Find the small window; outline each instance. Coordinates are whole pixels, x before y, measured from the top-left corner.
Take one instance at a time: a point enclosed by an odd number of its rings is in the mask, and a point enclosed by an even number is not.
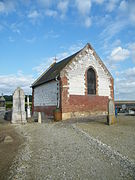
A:
[[[89,68],[87,72],[87,90],[88,94],[96,94],[96,76],[95,71],[91,68]]]

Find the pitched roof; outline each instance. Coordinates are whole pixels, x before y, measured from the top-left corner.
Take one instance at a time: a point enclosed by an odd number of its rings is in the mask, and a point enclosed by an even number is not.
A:
[[[77,55],[80,51],[79,51],[74,54],[68,57],[57,63],[52,64],[37,80],[32,84],[32,87],[35,87],[50,81],[55,79],[59,74],[62,69]]]
[[[87,47],[88,47],[94,52],[93,54],[99,63],[103,65],[102,66],[106,71],[111,78],[112,76],[100,58],[97,54],[93,47],[88,43],[87,44],[84,48],[72,55],[68,57],[57,63],[52,64],[37,80],[33,83],[31,87],[33,87],[33,88],[43,84],[52,80],[56,80],[54,79],[59,75],[61,70],[77,55],[84,49]]]

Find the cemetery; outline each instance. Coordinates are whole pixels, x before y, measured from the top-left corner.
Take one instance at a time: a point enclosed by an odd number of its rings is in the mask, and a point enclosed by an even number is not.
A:
[[[82,50],[63,60],[50,66],[47,71],[42,74],[32,85],[32,108],[30,102],[30,96],[25,94],[24,89],[17,86],[12,95],[12,102],[10,102],[11,107],[7,106],[3,93],[0,99],[0,175],[1,179],[65,179],[66,176],[70,179],[100,179],[102,173],[106,179],[122,179],[133,179],[135,176],[135,145],[134,141],[135,137],[135,116],[121,116],[119,112],[119,108],[126,110],[127,106],[131,110],[129,104],[121,104],[118,102],[114,102],[114,90],[113,77],[96,53],[90,44],[87,44]]]
[[[72,179],[76,178],[77,174],[82,180],[85,175],[85,171],[93,173],[93,169],[96,168],[95,170],[94,177],[98,177],[102,172],[107,178],[119,176],[119,177],[123,174],[124,179],[132,179],[135,175],[135,157],[134,152],[135,146],[134,142],[135,136],[135,123],[134,116],[116,116],[115,107],[116,105],[112,99],[109,100],[107,106],[107,112],[104,116],[94,114],[88,117],[71,118],[64,121],[59,117],[59,110],[57,115],[55,114],[54,118],[46,119],[45,113],[39,111],[32,115],[32,110],[30,107],[29,95],[26,96],[22,88],[18,86],[15,90],[12,97],[13,101],[12,109],[6,111],[6,101],[3,94],[0,99],[0,147],[1,151],[0,158],[0,174],[2,179],[38,179],[39,175],[46,178],[52,176],[51,177],[60,179],[64,177],[63,172]],[[80,156],[80,152],[84,154],[87,157],[89,164],[84,157],[76,159],[76,156]],[[93,176],[87,174],[85,178]],[[73,168],[69,168],[70,164]],[[83,169],[84,165],[86,169]]]

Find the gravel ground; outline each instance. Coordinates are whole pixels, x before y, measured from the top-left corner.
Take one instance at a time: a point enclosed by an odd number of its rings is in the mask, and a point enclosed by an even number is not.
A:
[[[19,152],[14,161],[10,169],[9,174],[9,179],[24,179],[28,180],[51,179],[57,180],[58,179],[101,179],[105,180],[118,179],[134,179],[135,175],[135,167],[133,163],[125,159],[115,152],[114,152],[107,146],[100,143],[86,133],[85,133],[76,126],[76,124],[59,122],[60,123],[48,123],[40,124],[36,123],[16,126],[16,131],[24,137],[25,139],[24,143],[20,146]]]
[[[80,129],[81,129],[87,133],[91,136],[106,144],[116,151],[120,153],[124,156],[127,156],[127,158],[135,162],[135,121],[135,116],[118,116],[117,121],[117,123],[111,126],[105,125],[106,120],[102,119],[98,120],[87,120],[87,122],[83,122],[83,120],[80,122],[76,123],[76,126]]]
[[[0,120],[0,180],[7,180],[7,172],[8,172],[10,167],[12,164],[12,162],[16,156],[19,147],[23,141],[23,140],[15,131],[14,127],[10,124],[4,121],[5,120]],[[11,138],[10,141],[5,141],[6,137]]]

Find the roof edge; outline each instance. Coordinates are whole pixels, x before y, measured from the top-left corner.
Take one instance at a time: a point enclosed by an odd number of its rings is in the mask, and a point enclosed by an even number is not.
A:
[[[110,77],[111,78],[114,80],[113,77],[109,71],[106,66],[98,55],[95,50],[91,45],[90,43],[87,43],[84,47],[77,52],[70,56],[74,56],[73,55],[75,56],[70,59],[70,60],[61,70],[65,68],[69,63],[69,62],[73,61],[75,57],[79,55],[82,51],[85,51],[85,49],[91,49],[93,51],[93,55],[98,62],[99,62],[102,67]],[[46,70],[46,71],[41,74],[39,78],[37,78],[34,82],[30,87],[31,87],[33,88],[48,82],[56,79],[52,79],[46,82],[40,83],[42,84],[36,85],[36,84],[50,69],[57,63],[55,62],[51,64]],[[58,62],[58,63],[68,58],[68,57],[64,59]]]
[[[35,88],[42,85],[46,83],[48,83],[52,81],[55,81],[55,79],[50,79],[52,80],[49,80],[45,82],[39,83],[41,84],[30,86],[33,88]]]
[[[86,43],[88,44],[84,47],[89,47],[92,51],[93,49],[93,54],[96,59],[101,62],[103,66],[111,78],[114,80],[113,76],[112,75],[106,66],[97,53],[90,43]]]
[[[55,66],[53,65],[57,62],[56,61],[52,63],[45,71],[46,72],[44,72],[34,81],[30,87],[34,87],[34,83],[35,85],[37,81],[48,71],[49,71],[49,69],[53,66]]]

